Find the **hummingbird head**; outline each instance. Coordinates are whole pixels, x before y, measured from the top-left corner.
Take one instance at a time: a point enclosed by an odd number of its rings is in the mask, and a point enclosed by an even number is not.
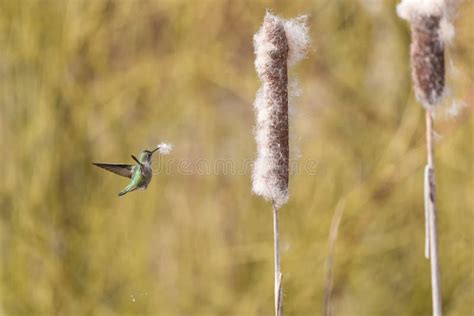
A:
[[[161,148],[159,147],[156,148],[152,150],[145,150],[141,153],[139,158],[140,162],[145,163],[151,163],[151,161],[153,153],[159,149]]]

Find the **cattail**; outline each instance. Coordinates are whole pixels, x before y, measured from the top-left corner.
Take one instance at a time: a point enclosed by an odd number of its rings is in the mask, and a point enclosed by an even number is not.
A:
[[[445,69],[444,48],[445,44],[453,35],[453,29],[447,18],[447,8],[444,0],[404,0],[398,5],[397,9],[399,16],[409,21],[411,25],[411,34],[412,38],[410,51],[412,75],[416,97],[423,106],[427,108],[437,105],[441,100],[443,96],[445,88]]]
[[[274,203],[279,208],[288,201],[289,160],[288,87],[288,66],[294,65],[305,56],[309,40],[304,17],[285,21],[267,11],[263,25],[254,37],[255,54],[256,54],[255,66],[262,84],[255,99],[257,156],[254,167],[253,176],[253,192]]]
[[[288,196],[289,164],[289,137],[288,114],[288,84],[287,61],[289,48],[283,21],[267,12],[262,28],[254,37],[254,42],[256,53],[256,59],[255,63],[257,72],[262,82],[262,86],[258,92],[255,103],[257,122],[257,133],[256,138],[258,150],[258,157],[255,163],[253,179],[253,189],[255,193],[273,201],[278,207],[286,203]]]
[[[253,176],[253,192],[272,202],[273,207],[275,271],[275,312],[277,316],[282,315],[283,306],[282,301],[282,275],[280,269],[278,216],[278,209],[288,201],[289,159],[288,86],[288,66],[292,66],[304,57],[309,42],[307,28],[305,24],[305,17],[298,18],[293,20],[283,20],[267,11],[262,27],[254,36],[254,44],[256,57],[255,66],[262,85],[258,92],[255,100],[257,157],[254,167]]]
[[[412,75],[415,93],[418,100],[426,109],[426,127],[427,161],[424,178],[425,226],[425,256],[430,259],[431,271],[433,315],[442,316],[441,295],[441,287],[439,278],[439,269],[437,235],[437,217],[435,196],[436,192],[435,170],[434,165],[433,118],[432,114],[434,106],[440,103],[445,89],[445,71],[444,48],[445,44],[454,34],[454,29],[448,21],[448,3],[442,0],[402,0],[397,9],[399,16],[409,21],[411,25],[411,34],[412,38],[410,51]]]
[[[444,44],[439,38],[439,29],[441,18],[440,16],[432,15],[430,16],[421,16],[411,23],[412,40],[411,49],[411,53],[412,75],[417,98],[425,107],[437,105],[442,97],[444,89],[445,81],[444,50]]]

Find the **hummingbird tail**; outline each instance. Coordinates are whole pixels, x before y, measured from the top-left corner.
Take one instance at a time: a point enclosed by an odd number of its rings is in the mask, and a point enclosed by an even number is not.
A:
[[[122,191],[118,193],[118,196],[122,196],[137,189],[137,187],[131,188],[126,187],[126,188],[122,190]]]

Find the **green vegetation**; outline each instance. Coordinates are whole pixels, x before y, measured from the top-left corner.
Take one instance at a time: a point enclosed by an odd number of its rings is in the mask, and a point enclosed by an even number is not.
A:
[[[255,70],[252,36],[259,29],[267,6],[286,18],[308,13],[313,50],[295,69],[302,92],[290,114],[291,154],[303,163],[313,158],[317,163],[316,175],[302,171],[290,176],[290,200],[279,212],[285,315],[322,315],[329,230],[337,206],[344,208],[333,258],[334,283],[332,301],[334,315],[428,315],[432,312],[429,262],[424,257],[423,169],[426,162],[424,112],[412,92],[409,64],[409,25],[395,14],[396,1],[260,1],[204,0],[200,1],[0,0],[0,145],[3,155],[0,188],[0,315],[273,315],[273,268],[272,213],[267,203],[251,193],[251,169],[243,175],[219,173],[179,172],[178,161],[230,159],[239,166],[255,158],[253,99],[259,84]],[[473,307],[473,126],[472,109],[473,101],[474,33],[472,26],[473,1],[463,1],[455,24],[456,37],[447,51],[447,85],[452,91],[436,114],[435,127],[439,135],[436,152],[439,245],[444,315],[470,315]],[[155,175],[147,190],[116,197],[127,181],[93,167],[90,162],[132,162],[130,155],[165,140],[175,145],[171,154],[161,158],[161,164],[177,161],[170,171]],[[451,117],[453,101],[463,105],[456,117]]]

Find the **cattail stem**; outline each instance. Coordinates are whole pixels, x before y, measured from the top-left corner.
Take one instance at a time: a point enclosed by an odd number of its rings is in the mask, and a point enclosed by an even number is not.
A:
[[[426,113],[426,129],[427,151],[427,162],[429,167],[434,170],[434,145],[433,138],[434,134],[433,123],[432,110],[427,108]]]
[[[430,172],[430,168],[427,163],[425,167],[424,174],[424,200],[425,206],[424,204],[425,214],[425,258],[428,259],[430,258],[430,205],[429,201],[430,197],[430,187],[429,182]]]
[[[274,201],[273,204],[273,221],[274,243],[274,289],[275,311],[275,316],[282,316],[283,314],[282,287],[282,278],[280,258],[279,228],[278,213],[279,210]]]
[[[433,118],[431,109],[426,109],[426,129],[427,151],[427,182],[425,179],[425,185],[429,186],[425,190],[427,198],[427,206],[424,208],[428,210],[428,231],[429,255],[431,266],[432,300],[433,310],[433,316],[442,316],[441,290],[438,255],[437,228],[436,199],[436,187],[434,161],[434,145],[433,138],[434,134],[433,127]]]

